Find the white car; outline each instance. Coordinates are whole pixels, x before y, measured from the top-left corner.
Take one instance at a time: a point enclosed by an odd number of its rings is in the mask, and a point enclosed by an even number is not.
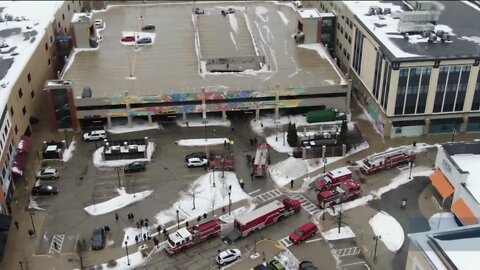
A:
[[[58,170],[50,167],[48,167],[38,171],[36,174],[36,178],[37,180],[42,179],[53,179],[51,180],[58,178],[59,176]]]
[[[191,158],[187,159],[187,165],[189,168],[194,167],[202,167],[208,165],[208,161],[207,159],[192,157],[194,158]]]
[[[216,259],[217,264],[222,265],[224,265],[223,266],[235,261],[239,258],[241,257],[241,251],[238,249],[229,249],[219,253]]]
[[[105,130],[94,130],[83,134],[83,137],[84,141],[91,141],[105,139],[107,138],[107,135]]]

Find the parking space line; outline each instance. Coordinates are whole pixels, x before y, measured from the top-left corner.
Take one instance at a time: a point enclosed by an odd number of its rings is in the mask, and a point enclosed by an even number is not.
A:
[[[62,248],[63,243],[65,235],[63,234],[59,235],[54,235],[52,238],[52,240],[51,245],[49,250],[49,254],[58,253],[60,253]]]
[[[324,239],[320,237],[320,238],[313,239],[305,241],[305,243],[309,243],[319,241]]]
[[[357,262],[351,263],[346,264],[338,265],[342,267],[349,266],[357,265],[362,264],[369,265],[365,262],[367,261],[361,261]],[[370,269],[369,267],[368,269]]]
[[[320,211],[317,206],[301,194],[292,194],[291,197],[300,201],[302,205],[302,208],[310,214],[313,215],[319,212],[321,212]]]
[[[260,191],[262,190],[260,189],[258,189],[253,191],[249,193],[247,194],[250,195],[251,195]]]
[[[351,247],[347,248],[337,249],[332,249],[332,253],[335,253],[338,258],[342,257],[356,255],[360,253],[361,251],[362,250],[358,247]]]
[[[266,201],[271,200],[280,196],[283,194],[280,190],[276,189],[274,189],[263,193],[255,196],[256,197],[253,197],[254,200],[261,203]]]

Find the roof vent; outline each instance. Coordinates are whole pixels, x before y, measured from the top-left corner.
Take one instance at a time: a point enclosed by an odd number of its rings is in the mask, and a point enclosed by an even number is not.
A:
[[[391,8],[384,8],[384,14],[391,14]]]
[[[431,43],[436,43],[437,41],[437,36],[433,34],[431,34],[428,39],[428,42]]]

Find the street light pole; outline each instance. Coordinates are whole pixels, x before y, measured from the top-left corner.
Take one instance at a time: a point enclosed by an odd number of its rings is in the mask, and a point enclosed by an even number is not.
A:
[[[326,173],[326,167],[327,159],[325,156],[323,160],[323,166],[324,164],[323,169],[323,173]]]
[[[33,214],[32,211],[29,211],[29,212],[31,219],[32,227],[34,234],[35,235],[36,235],[36,231],[33,218]]]
[[[213,174],[213,184],[212,185],[214,189],[216,187],[215,180],[215,167],[212,168]]]
[[[127,257],[127,265],[130,266],[129,256],[128,249],[128,243],[126,240],[124,243],[125,245]]]
[[[411,160],[409,166],[410,164],[409,168],[410,166],[409,171],[409,178],[407,179],[411,179],[412,177],[412,171],[413,163]]]
[[[176,212],[177,224],[177,229],[179,229],[179,211],[177,208]]]
[[[275,135],[275,141],[278,141],[278,126],[279,122],[277,119],[275,122],[276,126]]]
[[[377,249],[378,239],[381,239],[381,237],[379,234],[378,236],[374,236],[373,239],[375,240],[374,255],[374,259],[373,257],[375,264],[377,260]]]
[[[119,187],[121,188],[121,184],[120,173],[120,167],[116,167],[117,174],[118,182]]]
[[[21,261],[19,261],[19,265],[21,270],[23,270],[23,262]]]
[[[229,199],[229,215],[231,215],[231,190],[232,186],[230,185],[229,184],[229,189],[228,193]]]

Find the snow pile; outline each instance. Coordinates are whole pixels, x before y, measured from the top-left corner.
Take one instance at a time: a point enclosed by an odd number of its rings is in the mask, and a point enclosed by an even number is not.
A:
[[[298,269],[300,261],[287,249],[283,251],[282,251],[275,256],[278,261],[284,266],[286,270],[294,270]]]
[[[277,10],[277,12],[281,19],[285,25],[288,25],[289,20],[287,18],[284,13],[279,10]]]
[[[94,216],[101,215],[111,212],[115,211],[136,202],[144,199],[153,193],[153,190],[149,190],[135,193],[131,194],[126,193],[125,189],[122,187],[121,189],[117,189],[119,196],[116,197],[104,202],[98,204],[94,204],[86,207],[84,209],[87,213]]]
[[[324,45],[317,43],[313,43],[315,44],[305,44],[297,45],[298,47],[306,49],[315,50],[321,58],[328,61],[329,63],[335,70],[340,79],[341,83],[339,84],[344,85],[348,84],[343,74],[331,57],[327,51]]]
[[[33,209],[43,211],[46,209],[39,207],[38,203],[32,198],[34,197],[30,197],[29,204],[28,202],[28,207],[26,208],[31,209]]]
[[[333,240],[337,240],[349,238],[354,238],[355,236],[354,232],[353,232],[349,226],[342,226],[344,227],[340,227],[340,233],[338,233],[338,228],[334,228],[329,230],[330,231],[322,232],[323,237],[327,240],[329,241]]]
[[[289,184],[291,180],[309,174],[309,177],[304,181],[308,181],[312,177],[311,173],[316,170],[322,168],[324,165],[321,159],[316,159],[304,160],[290,157],[269,167],[270,176],[276,185],[280,187]],[[329,157],[326,164],[334,162],[342,158],[343,157]]]
[[[138,229],[135,227],[128,227],[124,229],[124,238],[122,242],[123,243],[127,242],[127,245],[130,246],[136,244],[135,237],[136,235],[141,243],[143,240],[143,234],[150,234],[151,229],[155,230],[157,229],[152,227],[154,226],[145,227],[143,226]]]
[[[348,156],[358,152],[369,148],[369,143],[365,141],[360,144],[356,145],[349,150],[346,154],[346,156]]]
[[[130,128],[128,125],[120,125],[112,126],[112,128],[106,130],[110,133],[115,134],[134,132],[155,129],[160,129],[160,127],[158,123],[152,123],[151,125],[147,123],[134,122]]]
[[[399,223],[391,216],[385,212],[381,211],[374,216],[368,221],[373,230],[375,236],[379,236],[381,240],[390,251],[395,252],[401,248],[403,244],[405,235],[403,229]]]
[[[240,186],[235,173],[229,172],[224,172],[224,178],[221,177],[223,172],[210,172],[201,176],[194,181],[186,192],[180,192],[178,201],[172,203],[172,207],[157,214],[156,219],[161,225],[176,220],[176,210],[180,210],[180,219],[195,219],[205,213],[211,213],[212,209],[218,209],[224,207],[228,208],[229,201],[228,188],[231,184],[231,200],[232,204],[246,199],[251,200],[250,196],[243,191]],[[195,209],[193,209],[193,194],[195,194]],[[215,187],[213,187],[213,183],[215,183]]]
[[[112,160],[103,160],[102,157],[102,153],[104,148],[103,146],[99,148],[94,152],[93,157],[93,162],[95,167],[122,167],[131,163],[135,161],[150,161],[153,154],[155,150],[156,144],[153,142],[149,142],[147,146],[147,158],[135,159]]]
[[[453,228],[457,228],[459,226],[458,225],[455,220],[453,213],[447,212],[443,212],[441,213],[437,213],[430,217],[428,221],[430,226],[431,230],[435,231],[436,230],[441,230]]]
[[[265,15],[268,11],[268,9],[262,6],[259,6],[255,7],[255,12],[256,16],[262,20],[264,22],[268,22],[268,17]]]
[[[207,121],[206,126],[222,126],[229,127],[232,125],[231,124],[230,120],[219,118],[208,118],[206,119]],[[187,119],[188,125],[188,127],[204,127],[205,125],[204,121],[206,121],[202,118],[199,118],[191,117]],[[183,127],[187,127],[186,123],[184,121],[179,119],[178,121],[177,119],[177,125]]]
[[[68,162],[71,158],[73,156],[73,152],[75,149],[75,141],[72,141],[69,146],[63,153],[62,158],[63,162]]]
[[[206,139],[184,139],[176,141],[177,144],[181,146],[198,146],[213,145],[217,145],[224,144],[225,140],[227,143],[227,144],[231,141],[227,138],[208,138]]]
[[[287,141],[287,132],[279,132],[268,137],[267,136],[266,141],[269,145],[271,147],[276,151],[280,153],[287,153],[291,154],[293,152],[294,148],[289,146],[289,145]]]

